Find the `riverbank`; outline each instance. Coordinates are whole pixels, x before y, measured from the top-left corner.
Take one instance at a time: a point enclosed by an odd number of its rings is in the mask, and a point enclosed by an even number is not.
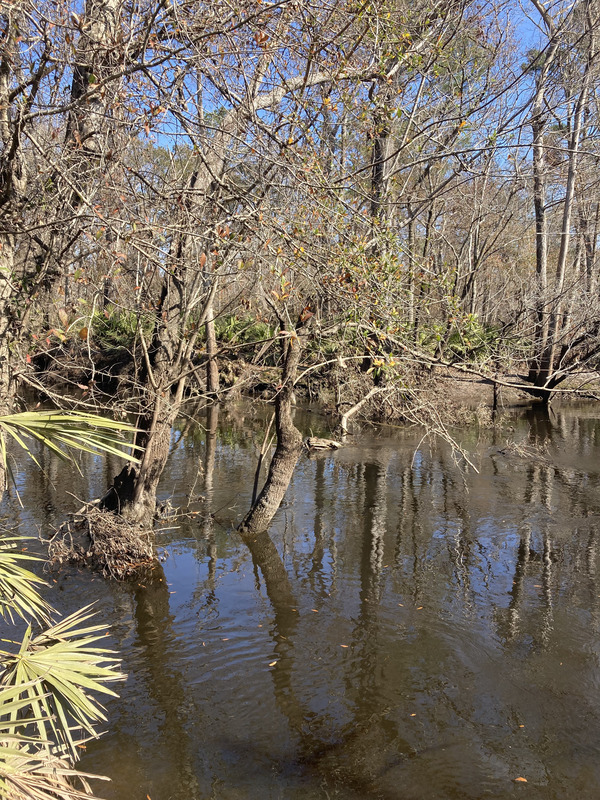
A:
[[[469,422],[477,409],[489,411],[536,402],[528,388],[525,376],[514,371],[499,372],[491,379],[477,365],[417,364],[408,362],[401,372],[375,374],[372,367],[367,368],[357,360],[339,358],[320,362],[308,355],[300,366],[296,394],[298,402],[320,405],[329,415],[340,419],[349,412],[354,419],[400,422],[405,419],[415,422],[414,409],[418,408],[425,417],[438,413],[448,425]],[[61,396],[68,398],[71,405],[90,403],[128,410],[132,399],[137,395],[138,373],[144,355],[124,346],[106,348],[92,340],[87,347],[80,342],[62,344],[37,355],[23,375],[24,383],[36,387],[41,398],[56,402]],[[254,363],[255,359],[222,355],[218,357],[220,384],[218,399],[225,401],[243,396],[269,401],[275,397],[281,380],[281,370],[276,358],[270,363]],[[600,399],[600,380],[596,372],[575,373],[558,388],[557,397],[576,399]],[[200,358],[189,376],[188,391],[190,399],[206,397],[205,366]]]

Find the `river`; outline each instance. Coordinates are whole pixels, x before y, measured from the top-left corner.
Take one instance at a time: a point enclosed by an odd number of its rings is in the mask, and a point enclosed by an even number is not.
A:
[[[586,405],[508,412],[496,427],[473,426],[456,434],[473,465],[465,464],[442,440],[425,438],[419,429],[363,427],[337,452],[301,458],[284,503],[269,532],[247,548],[233,527],[249,506],[256,460],[269,409],[243,404],[197,414],[198,425],[181,420],[160,497],[194,512],[186,518],[165,518],[156,537],[165,572],[151,582],[121,585],[73,569],[53,577],[49,599],[65,613],[94,600],[129,677],[107,706],[107,733],[87,746],[80,767],[109,776],[112,783],[95,785],[106,800],[315,800],[319,798],[421,800],[493,798],[588,799],[600,797],[600,576],[598,567],[600,520],[600,408]],[[66,507],[100,494],[118,464],[87,457],[82,476],[46,455],[45,471],[22,470],[19,483],[25,509],[10,507],[23,532],[55,524]],[[307,434],[328,435],[324,416],[299,409],[296,422]]]

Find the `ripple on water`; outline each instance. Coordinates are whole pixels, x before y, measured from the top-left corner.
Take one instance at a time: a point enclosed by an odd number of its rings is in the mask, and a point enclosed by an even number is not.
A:
[[[302,460],[269,534],[282,561],[270,586],[236,533],[197,517],[159,535],[167,554],[164,586],[116,587],[74,574],[62,583],[62,608],[70,612],[85,597],[95,596],[129,674],[119,700],[108,699],[109,734],[89,747],[82,767],[109,773],[114,781],[101,793],[109,799],[194,800],[207,797],[252,800],[315,800],[324,798],[406,800],[504,799],[527,795],[528,800],[596,800],[600,795],[600,594],[597,565],[600,548],[600,499],[596,488],[600,451],[587,426],[581,425],[577,436],[556,436],[539,459],[488,453],[508,432],[477,430],[477,474],[458,470],[444,442],[422,442],[419,431],[356,437],[334,455]],[[206,455],[205,435],[175,450],[174,482],[167,473],[160,492],[182,506],[193,486],[204,514],[209,507],[232,523],[247,505],[255,464],[252,435],[260,446],[262,422],[254,408],[249,436],[225,426],[218,435],[211,486],[199,486],[198,465]],[[44,524],[48,513],[47,487],[33,477],[27,486],[36,492],[25,524]],[[543,430],[530,420],[514,420],[513,440],[523,445]],[[569,431],[567,414],[559,408],[542,428],[550,438],[553,425]],[[72,491],[73,477],[65,472],[64,484]],[[91,494],[77,477],[79,495]],[[99,470],[90,470],[96,488]]]

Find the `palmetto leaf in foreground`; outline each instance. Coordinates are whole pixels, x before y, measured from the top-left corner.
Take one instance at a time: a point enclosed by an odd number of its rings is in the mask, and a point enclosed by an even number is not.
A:
[[[124,434],[134,434],[135,428],[128,423],[81,412],[32,411],[0,416],[0,434],[10,435],[19,446],[37,463],[37,459],[27,443],[35,439],[64,460],[72,460],[72,454],[77,451],[95,453],[113,454],[135,463],[139,461],[132,452],[141,448],[125,440]],[[7,470],[8,466],[4,436],[0,436],[0,463]]]
[[[44,581],[24,566],[22,562],[40,560],[35,557],[25,554],[18,549],[27,540],[23,537],[0,537],[0,615],[12,622],[15,614],[26,620],[35,619],[41,622],[48,622],[50,618],[51,607],[45,602],[37,591],[37,587],[45,585]]]
[[[105,629],[102,625],[85,625],[92,615],[87,607],[34,636],[30,625],[21,644],[15,642],[17,653],[0,649],[0,796],[3,800],[82,800],[92,793],[85,776],[72,769],[79,756],[76,747],[76,738],[95,736],[94,724],[105,719],[103,708],[93,694],[116,694],[105,685],[122,677],[111,651],[95,646]],[[110,453],[137,463],[133,452],[140,449],[124,440],[123,434],[134,434],[132,425],[88,414],[51,412],[28,412],[0,416],[0,471],[9,472],[5,435],[9,435],[37,463],[29,444],[34,439],[63,459],[71,461],[73,452]],[[36,588],[44,582],[20,563],[34,558],[16,550],[22,539],[9,537],[0,541],[0,614],[12,621],[14,615],[48,624],[52,610],[40,596]]]
[[[6,763],[8,770],[0,757],[0,796],[5,800],[88,800],[92,793],[86,778],[97,779],[101,776],[83,774],[71,768],[66,761],[46,755],[41,758],[24,751]],[[77,783],[82,789],[76,788]]]
[[[49,751],[63,755],[71,761],[78,760],[76,745],[81,736],[95,736],[94,724],[105,720],[104,709],[92,694],[116,695],[106,684],[123,678],[112,651],[94,645],[104,637],[105,625],[85,625],[93,615],[87,606],[35,636],[29,627],[16,654],[0,650],[0,659],[4,665],[4,671],[0,677],[0,686],[21,687],[22,697],[28,698],[33,718],[27,731],[34,729],[39,740],[50,740]],[[12,714],[9,718],[16,724],[20,714]]]
[[[66,760],[60,759],[49,752],[49,742],[21,732],[24,726],[23,714],[30,727],[38,721],[31,714],[31,702],[27,695],[33,689],[32,685],[19,686],[4,686],[0,688],[0,793],[2,800],[65,800],[79,800],[89,797],[91,791],[86,778],[97,777],[76,772]],[[40,678],[35,683],[42,684]]]

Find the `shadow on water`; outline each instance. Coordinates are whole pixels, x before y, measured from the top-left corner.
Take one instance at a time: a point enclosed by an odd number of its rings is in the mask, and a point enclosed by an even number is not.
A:
[[[422,442],[419,431],[364,432],[336,454],[301,458],[284,504],[268,533],[243,542],[234,529],[250,502],[255,463],[269,412],[242,405],[227,410],[212,406],[197,413],[200,426],[177,431],[162,497],[195,512],[158,535],[168,559],[151,584],[121,588],[78,573],[60,581],[65,610],[95,596],[130,675],[118,700],[108,702],[108,734],[89,746],[82,767],[114,778],[102,794],[109,800],[150,800],[374,798],[405,800],[503,800],[524,795],[535,800],[593,800],[600,795],[600,589],[598,571],[600,519],[600,418],[589,406],[536,409],[504,419],[495,428],[464,431],[464,442],[478,471],[460,469],[443,441]],[[63,466],[48,462],[46,476],[24,473],[20,488],[32,511],[18,513],[22,526],[46,526],[63,502],[52,486],[61,484],[80,498],[96,494],[105,477],[103,463],[89,459],[80,478],[64,472]],[[317,435],[317,418],[298,415],[296,423]]]

